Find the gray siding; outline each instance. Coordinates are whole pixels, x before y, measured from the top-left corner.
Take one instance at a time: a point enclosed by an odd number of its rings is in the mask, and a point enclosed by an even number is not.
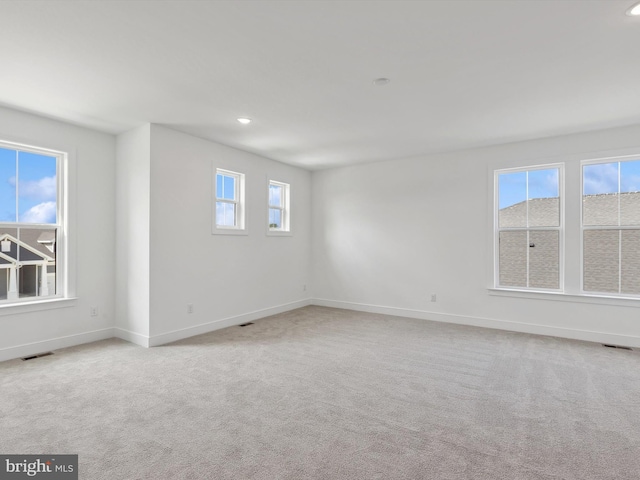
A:
[[[584,236],[584,291],[617,293],[620,285],[621,293],[640,294],[640,228],[632,230],[586,230]],[[530,288],[559,288],[559,243],[558,232],[552,231],[531,230],[528,239],[525,231],[501,232],[499,238],[499,282],[501,286],[523,287],[527,285],[527,251],[529,256],[528,277]],[[618,204],[620,208],[621,225],[630,226],[640,225],[640,191],[620,194],[587,195],[583,197],[584,224],[588,226],[618,226]],[[530,227],[559,225],[559,200],[555,198],[531,199],[528,206]],[[504,228],[525,227],[527,216],[527,201],[499,210],[499,225]]]

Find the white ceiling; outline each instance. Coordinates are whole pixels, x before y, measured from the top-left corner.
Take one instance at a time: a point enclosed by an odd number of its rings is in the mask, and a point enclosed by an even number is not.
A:
[[[624,15],[634,0],[306,1],[0,1],[0,104],[53,117],[111,133],[119,133],[150,121],[281,161],[311,169],[373,161],[640,123],[640,18]],[[378,77],[390,77],[391,84],[377,88],[371,81]],[[234,119],[246,115],[255,121],[244,127]]]

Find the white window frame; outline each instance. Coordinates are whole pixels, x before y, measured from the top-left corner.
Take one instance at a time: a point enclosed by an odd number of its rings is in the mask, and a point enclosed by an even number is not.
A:
[[[580,266],[580,294],[588,296],[631,299],[635,300],[640,299],[640,294],[629,294],[620,292],[622,285],[622,257],[621,246],[622,244],[620,236],[618,242],[619,266],[618,264],[618,292],[609,292],[585,291],[584,286],[584,232],[588,230],[612,230],[619,231],[621,236],[622,230],[640,230],[640,225],[630,226],[624,226],[620,225],[620,191],[621,179],[620,174],[621,168],[618,169],[618,225],[584,225],[584,166],[613,163],[623,163],[626,161],[640,161],[640,155],[624,155],[626,156],[608,157],[580,161]]]
[[[273,236],[291,236],[291,224],[290,201],[291,196],[289,183],[282,182],[269,179],[267,187],[267,234]],[[269,190],[271,186],[277,186],[282,188],[282,198],[281,196],[282,205],[271,205],[269,195]],[[269,217],[270,209],[279,209],[281,213],[281,228],[271,228],[269,221]]]
[[[565,248],[564,179],[564,163],[556,163],[552,164],[546,164],[494,170],[494,198],[493,202],[494,230],[493,240],[494,244],[494,276],[493,288],[497,290],[550,293],[564,293]],[[500,251],[499,236],[501,231],[526,231],[527,233],[532,230],[541,230],[558,231],[559,243],[559,266],[559,289],[548,289],[525,286],[500,286]],[[499,175],[504,174],[527,172],[527,184],[526,197],[528,201],[528,172],[550,169],[558,169],[559,218],[559,227],[549,227],[530,226],[522,227],[499,227]],[[529,252],[527,248],[527,286],[529,282]]]
[[[3,315],[13,313],[13,307],[42,304],[70,299],[69,292],[68,234],[68,219],[67,202],[68,194],[67,189],[68,153],[56,150],[4,140],[0,140],[0,148],[48,156],[56,158],[56,224],[43,224],[18,222],[0,222],[0,228],[21,229],[37,228],[56,229],[56,294],[43,297],[30,297],[0,300],[0,306]]]
[[[245,174],[220,168],[215,168],[213,176],[213,191],[212,234],[239,235],[247,235],[246,220],[245,189]],[[218,225],[217,220],[217,202],[233,204],[235,207],[235,225],[232,226]],[[233,200],[218,198],[217,185],[217,175],[221,175],[234,178],[235,184],[234,192],[235,196]]]

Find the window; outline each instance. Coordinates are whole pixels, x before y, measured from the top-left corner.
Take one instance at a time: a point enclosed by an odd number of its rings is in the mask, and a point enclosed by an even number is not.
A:
[[[63,153],[8,143],[0,141],[0,304],[6,304],[44,297],[64,297],[64,269],[63,248],[65,230],[62,187],[63,171],[66,157]]]
[[[495,231],[496,261],[495,283],[497,287],[539,290],[562,290],[561,267],[561,251],[563,228],[561,199],[561,179],[562,167],[559,165],[495,171],[496,195],[496,226]]]
[[[215,180],[215,193],[214,226],[213,233],[241,233],[245,230],[244,207],[244,175],[240,173],[217,169]]]
[[[273,181],[269,181],[268,213],[268,226],[270,232],[290,232],[289,195],[290,188],[289,184]]]
[[[627,295],[640,295],[640,160],[627,160],[604,163],[586,162],[582,165],[582,287],[584,292],[608,293]]]

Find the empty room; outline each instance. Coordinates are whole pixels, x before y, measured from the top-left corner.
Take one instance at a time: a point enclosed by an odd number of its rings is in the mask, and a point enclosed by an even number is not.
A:
[[[640,92],[640,4],[631,0],[310,0],[130,1],[4,0],[0,8],[0,479],[250,479],[637,480],[640,476]]]

